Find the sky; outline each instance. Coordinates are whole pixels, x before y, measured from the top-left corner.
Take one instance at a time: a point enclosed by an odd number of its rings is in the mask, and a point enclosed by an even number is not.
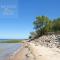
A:
[[[28,38],[30,32],[33,31],[33,23],[31,23],[35,20],[36,16],[43,16],[41,15],[47,16],[51,19],[53,19],[59,17],[60,17],[60,0],[0,0],[0,39],[15,39]]]

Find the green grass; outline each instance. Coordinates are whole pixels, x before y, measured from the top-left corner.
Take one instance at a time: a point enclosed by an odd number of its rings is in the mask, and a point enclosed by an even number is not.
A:
[[[24,40],[6,40],[2,41],[1,39],[0,43],[23,43]]]

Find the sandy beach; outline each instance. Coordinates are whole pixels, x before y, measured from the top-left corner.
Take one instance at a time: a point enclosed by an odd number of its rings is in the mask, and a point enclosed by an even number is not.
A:
[[[22,47],[16,51],[7,58],[7,60],[33,60],[33,56],[30,52],[28,45],[28,43],[24,43]]]
[[[35,43],[31,42],[26,42],[20,50],[21,51],[18,51],[15,55],[11,56],[10,56],[9,60],[60,60],[60,49],[56,48],[50,48],[39,45],[40,44],[36,45]]]
[[[60,60],[60,49],[56,48],[50,48],[39,45],[35,45],[34,43],[30,43],[29,48],[30,46],[30,50],[35,57],[35,60]]]

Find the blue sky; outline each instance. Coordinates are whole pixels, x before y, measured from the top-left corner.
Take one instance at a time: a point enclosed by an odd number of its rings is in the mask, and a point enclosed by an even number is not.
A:
[[[12,39],[26,38],[28,37],[30,32],[33,31],[33,26],[32,22],[34,21],[36,16],[41,16],[42,15],[47,16],[52,19],[55,18],[60,17],[60,0],[0,0],[0,38],[4,39],[2,38],[6,39],[4,38],[8,39],[7,38],[11,39],[14,38]]]

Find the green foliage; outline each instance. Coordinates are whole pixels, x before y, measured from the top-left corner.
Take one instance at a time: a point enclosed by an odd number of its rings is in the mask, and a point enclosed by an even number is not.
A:
[[[58,32],[56,31],[60,31],[60,18],[58,18],[54,20],[53,23],[54,23],[53,26],[53,31]]]
[[[38,33],[34,32],[29,33],[32,35],[28,37],[30,38],[28,39],[32,39],[37,38],[37,34]]]
[[[48,20],[49,21],[48,17],[42,16],[39,16],[35,18],[37,19],[32,23],[34,24],[34,28],[38,30],[41,29],[46,25],[47,25]]]
[[[60,18],[59,18],[52,20],[50,19],[46,16],[39,16],[37,17],[36,18],[36,19],[33,23],[35,31],[36,32],[32,32],[30,37],[32,38],[32,37],[36,38],[43,35],[48,33],[49,32],[56,32],[60,31]]]
[[[33,22],[34,26],[34,27],[36,31],[39,36],[44,34],[50,31],[51,31],[52,27],[52,22],[48,17],[44,16],[38,16],[37,18],[36,16],[36,21]]]
[[[0,41],[0,43],[22,43],[24,41],[20,40],[7,40],[3,41]]]

